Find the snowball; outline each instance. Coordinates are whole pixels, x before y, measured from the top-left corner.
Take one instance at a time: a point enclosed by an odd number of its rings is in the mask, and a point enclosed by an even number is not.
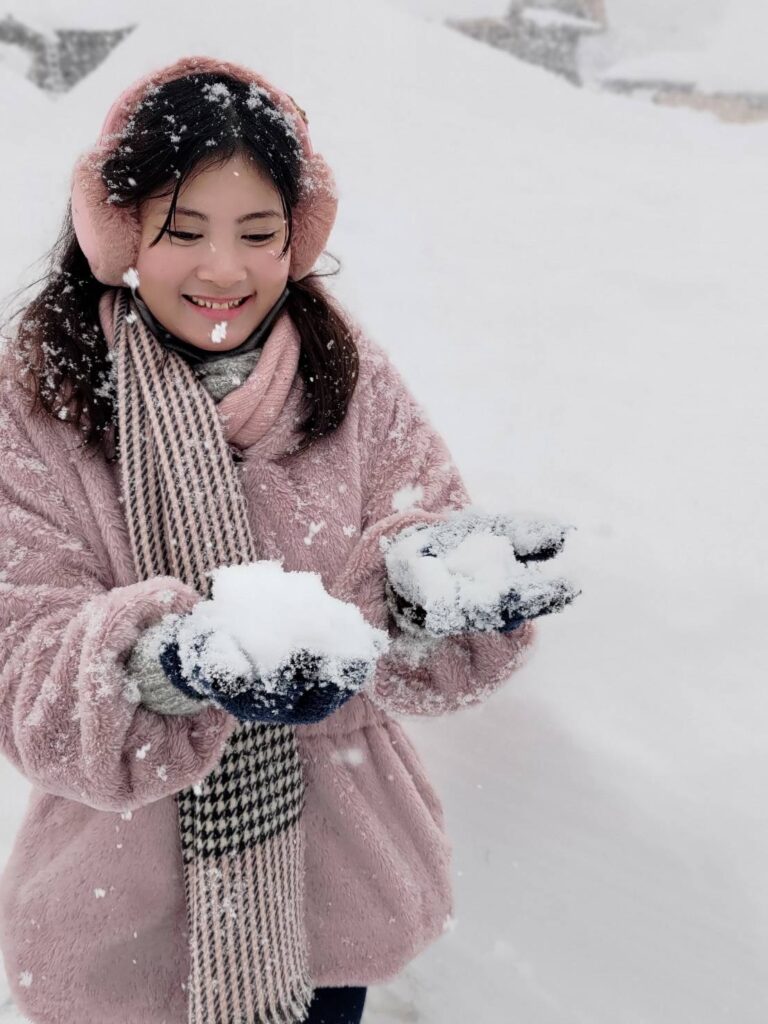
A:
[[[212,574],[211,599],[199,602],[178,627],[179,653],[186,674],[185,652],[194,657],[194,638],[207,634],[204,656],[208,667],[235,679],[257,673],[266,687],[277,684],[268,678],[282,667],[299,651],[304,650],[323,659],[323,676],[343,684],[342,671],[348,661],[373,661],[390,646],[387,633],[369,625],[356,605],[336,599],[325,590],[320,575],[315,572],[285,572],[278,561],[263,560],[247,564],[218,567]]]

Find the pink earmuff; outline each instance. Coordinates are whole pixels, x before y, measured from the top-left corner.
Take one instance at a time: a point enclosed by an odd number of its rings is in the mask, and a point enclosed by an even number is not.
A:
[[[108,190],[102,176],[101,169],[136,107],[149,89],[190,74],[216,72],[226,74],[265,89],[287,117],[299,139],[304,157],[300,198],[292,213],[293,218],[289,278],[297,281],[310,272],[325,246],[335,220],[338,201],[335,182],[330,168],[321,156],[313,152],[305,114],[290,96],[275,87],[261,76],[243,66],[206,57],[188,57],[139,79],[120,95],[107,114],[96,146],[78,159],[73,172],[71,197],[72,215],[75,233],[93,274],[103,284],[122,287],[126,271],[135,264],[138,255],[140,232],[137,210],[110,204]]]

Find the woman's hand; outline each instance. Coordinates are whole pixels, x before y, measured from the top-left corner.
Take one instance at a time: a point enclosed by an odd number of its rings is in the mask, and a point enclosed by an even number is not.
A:
[[[295,651],[284,664],[264,678],[259,675],[254,665],[233,637],[217,632],[197,635],[180,643],[178,633],[182,616],[168,616],[166,626],[168,638],[160,647],[159,660],[170,682],[188,697],[211,701],[242,721],[255,721],[272,724],[309,724],[318,722],[334,713],[367,683],[375,670],[376,660],[328,658],[305,650]]]
[[[416,524],[384,542],[388,577],[385,589],[392,615],[401,629],[416,635],[449,636],[472,631],[510,632],[527,620],[562,610],[582,592],[566,579],[547,576],[535,564],[549,560],[562,550],[569,526],[505,514],[489,514],[467,509],[453,513],[445,521],[431,525]]]

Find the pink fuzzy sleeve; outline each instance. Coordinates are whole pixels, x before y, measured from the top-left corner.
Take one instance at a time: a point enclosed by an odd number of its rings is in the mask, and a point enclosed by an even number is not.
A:
[[[400,633],[390,617],[384,591],[386,569],[379,541],[383,536],[393,536],[411,523],[439,521],[445,511],[462,508],[472,502],[460,475],[443,440],[384,351],[372,341],[358,337],[362,368],[358,393],[363,504],[363,528],[361,538],[332,589],[333,595],[357,604],[371,623],[388,631],[393,640],[389,653],[379,660],[375,677],[366,694],[371,701],[388,711],[406,714],[440,715],[482,701],[503,684],[529,656],[537,629],[531,621],[509,635],[469,633],[453,638],[420,642]],[[410,505],[399,512],[398,507],[409,500]]]
[[[194,590],[168,576],[111,588],[108,571],[90,547],[69,497],[74,473],[56,424],[33,420],[3,380],[0,395],[0,750],[38,788],[104,810],[129,810],[185,789],[207,775],[217,763],[235,720],[219,709],[209,708],[190,718],[158,715],[140,706],[128,682],[123,663],[140,633],[170,611],[187,611],[199,598]],[[73,433],[67,433],[66,442],[72,447]]]

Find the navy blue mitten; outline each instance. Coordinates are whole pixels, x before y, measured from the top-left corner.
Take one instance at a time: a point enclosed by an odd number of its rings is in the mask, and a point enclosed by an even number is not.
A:
[[[312,724],[322,720],[335,712],[364,686],[375,668],[375,662],[359,659],[342,661],[338,659],[330,660],[303,650],[296,651],[285,664],[263,680],[255,671],[243,676],[234,676],[224,671],[213,669],[205,650],[209,635],[199,635],[191,646],[199,658],[192,658],[192,668],[184,671],[177,638],[170,639],[159,651],[159,660],[169,680],[185,695],[199,699],[207,698],[240,720],[276,724]]]
[[[444,521],[410,526],[385,542],[387,577],[385,590],[392,616],[401,629],[416,635],[449,636],[465,632],[512,632],[529,619],[561,611],[581,593],[567,579],[545,576],[536,566],[561,552],[569,526],[505,514],[487,514],[472,508],[452,512]]]
[[[385,587],[388,604],[396,622],[402,626],[406,622],[410,625],[424,631],[427,613],[424,607],[417,603],[410,602],[394,589],[388,580]],[[500,624],[493,627],[495,632],[504,634],[513,632],[517,629],[526,621],[526,617],[512,610],[500,602],[498,610]]]

